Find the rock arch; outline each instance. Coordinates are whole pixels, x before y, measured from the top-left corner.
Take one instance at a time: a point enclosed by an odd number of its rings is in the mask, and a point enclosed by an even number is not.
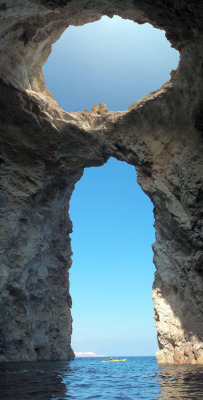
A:
[[[84,167],[103,165],[111,155],[136,166],[139,184],[154,203],[156,242],[154,246],[154,260],[157,270],[154,283],[153,294],[159,349],[157,356],[160,363],[202,363],[201,339],[202,335],[201,313],[202,265],[201,209],[202,195],[201,187],[202,161],[201,135],[202,131],[201,55],[201,1],[185,1],[117,0],[113,2],[92,0],[41,0],[9,1],[0,3],[1,20],[0,47],[1,51],[0,72],[1,97],[0,102],[1,150],[1,246],[0,361],[61,360],[74,358],[70,345],[72,320],[70,311],[71,301],[69,290],[68,270],[71,265],[71,251],[69,235],[72,227],[68,214],[68,203],[75,184],[82,175]],[[51,46],[69,24],[78,25],[97,20],[103,15],[111,16],[116,15],[142,23],[147,22],[166,31],[166,35],[174,47],[180,51],[180,62],[177,71],[172,71],[172,79],[159,90],[150,94],[129,107],[126,112],[110,112],[101,106],[93,112],[68,113],[59,108],[51,94],[45,89],[41,69],[51,50]]]

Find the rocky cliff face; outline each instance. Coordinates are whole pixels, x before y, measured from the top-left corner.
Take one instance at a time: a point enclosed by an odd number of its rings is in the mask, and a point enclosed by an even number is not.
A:
[[[0,173],[1,180],[0,225],[1,248],[0,291],[0,361],[59,360],[74,358],[70,343],[72,326],[68,271],[71,265],[71,251],[69,235],[73,226],[68,216],[68,204],[75,184],[81,177],[85,167],[102,165],[112,156],[136,166],[138,174],[138,182],[154,204],[156,239],[154,246],[154,261],[157,269],[153,290],[154,307],[159,347],[157,358],[160,363],[202,363],[203,359],[201,343],[202,333],[202,241],[201,230],[202,184],[202,147],[201,136],[203,128],[202,110],[201,69],[202,39],[201,34],[202,8],[199,0],[166,0],[162,1],[140,0],[93,1],[81,0],[10,0],[0,2],[1,19],[0,42],[1,59],[0,64],[0,120],[1,138]],[[97,20],[103,15],[113,16],[114,14],[142,23],[147,22],[166,31],[167,37],[180,52],[180,62],[177,71],[173,71],[171,80],[160,89],[131,105],[126,112],[110,112],[102,105],[91,112],[68,113],[60,109],[51,94],[45,89],[41,69],[51,50],[51,43],[57,40],[68,25],[79,25]]]

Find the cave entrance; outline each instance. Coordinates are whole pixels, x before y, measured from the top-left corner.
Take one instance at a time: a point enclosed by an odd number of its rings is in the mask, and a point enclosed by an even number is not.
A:
[[[135,168],[112,158],[104,167],[87,169],[83,178],[78,184],[71,203],[71,215],[74,231],[72,242],[74,267],[71,272],[71,292],[73,299],[73,340],[72,345],[75,351],[79,350],[120,355],[135,354],[154,354],[157,346],[155,338],[156,334],[152,317],[152,304],[150,296],[154,273],[151,246],[154,240],[152,209],[150,201],[136,184]],[[53,46],[53,50],[43,70],[47,87],[55,97],[58,103],[64,110],[76,112],[86,109],[90,111],[93,105],[104,102],[109,110],[121,111],[150,92],[160,88],[170,77],[170,71],[177,66],[179,53],[171,47],[164,35],[164,31],[155,29],[149,24],[139,25],[130,20],[121,19],[118,15],[111,18],[104,16],[99,21],[81,26],[70,26]],[[115,333],[113,329],[109,338],[109,326],[119,327],[120,335],[117,339],[117,346],[111,347],[115,340]],[[124,193],[126,198],[119,212],[112,214],[118,206]],[[125,341],[134,351],[122,348]],[[96,198],[101,189],[107,183],[107,188],[100,195]],[[122,184],[118,181],[125,173],[127,174]],[[105,209],[105,205],[109,204],[109,216]],[[88,177],[96,182],[85,183]],[[109,191],[108,187],[114,186],[117,182],[118,186]],[[101,184],[100,174],[105,177]],[[130,202],[133,218],[130,217],[130,206]],[[126,337],[127,332],[131,332],[131,337]],[[105,348],[98,346],[103,344],[105,339]],[[139,205],[135,202],[142,197]],[[141,220],[138,228],[137,219]],[[120,189],[125,185],[125,191]],[[149,218],[143,223],[149,213]],[[142,295],[146,289],[147,295]],[[138,307],[142,302],[144,307]],[[120,234],[120,243],[117,241]],[[98,299],[96,304],[95,294]],[[120,190],[121,194],[115,194]],[[146,209],[140,209],[145,205]],[[136,229],[130,233],[130,229]],[[131,228],[126,225],[127,221]],[[152,236],[148,237],[150,231]]]
[[[59,105],[66,111],[81,111],[85,109],[91,110],[93,104],[105,103],[108,110],[117,111],[127,110],[129,105],[161,87],[164,83],[170,79],[170,72],[178,66],[179,53],[171,47],[165,36],[165,32],[154,28],[148,23],[140,25],[130,20],[123,19],[118,16],[111,18],[104,16],[99,21],[81,26],[70,26],[53,46],[52,52],[43,69],[46,86],[55,97]]]
[[[70,346],[72,321],[70,312],[71,300],[69,294],[68,268],[71,263],[70,256],[71,252],[69,236],[71,224],[68,218],[68,204],[73,187],[86,167],[101,165],[111,156],[137,166],[140,184],[153,201],[155,207],[156,225],[156,241],[154,252],[157,271],[153,294],[160,351],[157,357],[160,363],[202,363],[201,343],[202,333],[200,316],[201,308],[201,234],[200,230],[201,210],[201,158],[202,154],[200,142],[201,120],[201,64],[199,60],[200,50],[200,6],[188,7],[181,2],[165,2],[163,7],[159,7],[156,2],[139,1],[93,2],[34,0],[22,11],[16,3],[14,12],[12,1],[2,4],[2,35],[1,90],[3,102],[1,123],[2,127],[2,156],[3,200],[2,207],[3,269],[1,286],[2,298],[2,309],[1,337],[3,341],[1,361],[14,361],[71,359],[73,355]],[[178,71],[172,74],[173,79],[160,90],[136,103],[126,112],[91,113],[85,112],[64,113],[44,88],[41,69],[51,51],[51,45],[68,25],[85,24],[97,20],[104,14],[111,16],[115,14],[143,23],[147,21],[165,29],[173,45],[181,51],[181,62]],[[101,72],[95,67],[96,87],[99,98],[87,104],[90,88],[83,75],[82,88],[76,98],[82,99],[81,93],[85,93],[85,105],[78,105],[78,109],[91,108],[94,103],[106,102],[109,109],[124,109],[143,95],[138,92],[131,76],[129,86],[126,79],[130,74],[121,67],[122,76],[117,76],[117,69],[125,58],[123,49],[121,53],[122,57],[112,69],[113,73],[109,80],[103,81],[107,59],[102,53],[103,68]],[[114,96],[117,101],[125,99],[124,88],[134,97],[126,101],[127,105],[111,105],[98,91],[98,80],[106,92],[112,82],[123,85]],[[54,60],[53,67],[56,74],[62,76],[64,99],[75,98],[64,80],[64,73]],[[92,46],[87,53],[87,39],[83,46],[90,66],[97,59]],[[136,52],[127,46],[135,43],[134,35],[130,35],[130,40],[125,42],[130,58]],[[71,80],[78,83],[77,65],[84,69],[83,62],[76,62]],[[73,105],[64,106],[58,97],[59,105],[66,109],[76,111],[77,107]],[[95,35],[91,33],[91,38],[96,38],[96,45],[101,54],[101,48]],[[161,47],[161,60],[169,60]],[[160,77],[162,69],[160,61],[156,69]],[[139,75],[134,65],[132,69],[134,77]],[[71,58],[71,48],[66,47],[69,59]],[[143,64],[152,68],[151,59]],[[145,47],[152,49],[148,38]],[[110,49],[110,60],[116,60]],[[148,88],[147,92],[160,86],[163,82],[152,88]],[[82,51],[73,40],[73,51],[78,47]],[[66,65],[65,74],[71,76]],[[52,83],[59,86],[53,76]],[[99,37],[104,37],[105,28]],[[97,23],[88,25],[91,29]]]
[[[135,168],[125,162],[121,162],[111,158],[105,165],[99,168],[90,168],[86,169],[83,177],[77,184],[70,203],[70,216],[73,223],[72,245],[73,255],[73,267],[70,271],[70,288],[73,299],[73,325],[72,348],[77,352],[93,352],[97,354],[115,355],[119,356],[128,355],[153,355],[157,349],[156,334],[153,318],[153,307],[151,296],[155,268],[152,262],[152,251],[151,246],[154,241],[153,215],[151,202],[141,189],[136,180]]]

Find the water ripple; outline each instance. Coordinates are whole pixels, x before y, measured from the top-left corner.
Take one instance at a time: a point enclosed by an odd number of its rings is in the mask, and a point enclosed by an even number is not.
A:
[[[109,400],[113,399],[124,400],[157,400],[161,399],[166,400],[200,400],[203,392],[203,366],[159,366],[156,362],[155,357],[128,357],[126,362],[120,363],[101,363],[98,358],[78,358],[71,362],[24,363],[16,364],[9,363],[5,364],[0,364],[0,400],[67,400],[71,399],[84,400],[95,399]]]

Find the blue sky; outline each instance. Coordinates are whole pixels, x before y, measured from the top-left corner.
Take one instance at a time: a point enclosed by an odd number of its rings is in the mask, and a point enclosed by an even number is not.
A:
[[[74,320],[73,349],[83,351],[93,351],[100,354],[127,355],[153,355],[157,347],[153,317],[153,307],[151,296],[154,271],[151,245],[154,241],[152,203],[137,184],[135,168],[124,162],[111,159],[103,167],[86,169],[84,178],[78,182],[71,202],[70,213],[74,226],[74,231],[72,235],[73,257],[73,266],[70,272],[71,292],[73,299],[73,316]]]
[[[156,334],[153,317],[153,304],[151,298],[153,279],[155,268],[152,262],[153,256],[151,246],[155,239],[153,224],[153,205],[137,184],[135,167],[111,158],[103,167],[86,169],[82,178],[77,184],[71,200],[70,215],[73,222],[72,244],[73,252],[73,263],[70,273],[70,287],[73,300],[73,331],[72,346],[75,351],[92,351],[98,354],[115,355],[153,355],[157,349]],[[92,105],[105,102],[109,110],[125,110],[132,103],[152,91],[157,89],[170,79],[170,71],[176,68],[179,56],[166,40],[163,31],[156,30],[148,24],[141,25],[116,17],[112,19],[104,17],[100,21],[79,27],[69,27],[54,46],[48,61],[43,68],[47,88],[53,93],[60,106],[67,111],[91,110]]]

